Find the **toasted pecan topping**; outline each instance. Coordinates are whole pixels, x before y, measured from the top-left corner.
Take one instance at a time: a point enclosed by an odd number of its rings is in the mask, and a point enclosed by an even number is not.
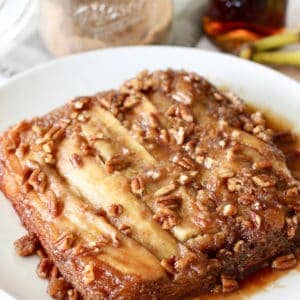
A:
[[[108,212],[109,216],[114,217],[118,217],[122,214],[124,209],[122,205],[120,204],[112,204],[109,208]]]
[[[190,157],[180,154],[178,154],[173,157],[173,162],[177,164],[183,168],[183,169],[190,170],[194,169],[196,167],[196,163]]]
[[[91,263],[87,264],[84,268],[83,273],[83,282],[85,285],[89,285],[91,283],[95,280],[94,267],[93,263]]]
[[[35,254],[38,248],[39,244],[38,240],[35,235],[31,234],[27,234],[14,242],[14,244],[15,250],[18,255],[23,257],[28,256]]]
[[[88,104],[89,102],[90,104],[91,99],[87,97],[81,97],[83,98],[76,99],[73,103],[73,108],[76,110],[81,110],[85,108]]]
[[[237,214],[237,209],[234,205],[230,204],[226,204],[223,208],[223,212],[222,210],[224,216],[233,216]]]
[[[170,193],[176,189],[176,185],[175,183],[171,183],[169,184],[164,186],[160,188],[154,193],[154,197],[164,196],[165,195]]]
[[[227,275],[221,275],[222,288],[222,292],[225,293],[229,293],[234,291],[238,289],[238,282],[234,279],[231,277]]]
[[[116,154],[118,155],[114,155],[109,159],[105,161],[105,166],[108,173],[112,173],[115,171],[120,171],[124,169],[129,165],[129,160],[128,162],[123,154]]]
[[[49,282],[48,288],[47,291],[50,296],[56,299],[65,299],[67,295],[67,292],[70,286],[62,277],[56,278],[57,277],[52,277]]]
[[[168,259],[162,259],[161,261],[161,265],[168,273],[172,274],[176,273],[175,266],[174,267],[175,261],[175,257],[172,257]]]
[[[120,232],[124,234],[125,235],[130,236],[132,231],[130,226],[125,224],[122,224],[119,228]]]
[[[39,169],[34,169],[28,180],[28,182],[33,188],[36,192],[43,193],[45,192],[47,185],[47,178],[46,174]]]
[[[41,258],[41,259],[38,265],[36,272],[39,277],[43,279],[44,279],[48,278],[53,267],[53,264],[49,258]]]
[[[145,184],[144,181],[141,176],[138,176],[134,178],[131,181],[131,190],[133,194],[139,195],[141,196],[145,188]]]
[[[165,196],[161,196],[157,197],[155,201],[158,207],[171,209],[175,209],[178,208],[182,200],[183,199],[179,196],[175,195],[163,195]]]
[[[229,178],[227,183],[227,187],[230,192],[236,192],[241,190],[243,184],[241,180],[237,178]]]
[[[265,174],[263,174],[261,175],[253,176],[252,179],[255,184],[259,187],[263,187],[263,188],[267,187],[271,187],[275,185],[276,184],[276,180]]]
[[[161,208],[154,214],[153,219],[159,223],[162,227],[163,229],[167,230],[172,228],[178,224],[179,220],[177,215],[175,212],[168,208]]]
[[[58,199],[56,195],[53,191],[49,190],[47,195],[48,199],[48,210],[52,217],[55,218],[59,216],[61,214],[62,210],[62,205]]]
[[[297,263],[297,261],[294,254],[290,254],[278,257],[272,262],[272,268],[279,270],[283,270],[290,269],[296,267]]]
[[[73,234],[69,232],[64,232],[54,241],[56,242],[54,242],[57,248],[57,249],[62,250],[67,250],[71,248],[74,242],[75,238]]]

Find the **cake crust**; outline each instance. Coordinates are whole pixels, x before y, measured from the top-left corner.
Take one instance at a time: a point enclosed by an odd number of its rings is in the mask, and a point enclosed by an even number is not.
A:
[[[120,89],[100,93],[91,97],[80,97],[43,117],[21,122],[4,133],[0,139],[0,188],[12,204],[27,230],[36,236],[47,254],[67,281],[86,299],[174,299],[197,289],[203,293],[213,289],[228,292],[238,289],[238,281],[253,272],[273,262],[273,268],[284,269],[296,265],[294,252],[299,241],[299,183],[287,168],[284,155],[273,142],[274,132],[266,126],[266,122],[261,113],[249,111],[240,99],[232,95],[223,93],[197,74],[169,70],[150,73],[144,72],[123,84]]]

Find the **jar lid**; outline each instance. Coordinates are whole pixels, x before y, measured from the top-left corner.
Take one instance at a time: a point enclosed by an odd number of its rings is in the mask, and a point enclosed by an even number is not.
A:
[[[36,6],[36,0],[0,0],[0,48],[1,54],[6,51],[12,46],[14,41],[17,37],[22,31],[28,23],[32,16],[35,10]]]

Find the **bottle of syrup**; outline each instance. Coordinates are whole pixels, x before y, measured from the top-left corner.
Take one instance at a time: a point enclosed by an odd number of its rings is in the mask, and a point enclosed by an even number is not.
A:
[[[210,0],[208,4],[206,12],[204,16],[202,25],[205,33],[212,41],[225,51],[233,52],[243,43],[253,41],[265,36],[271,35],[279,32],[284,28],[285,22],[287,4],[288,0]]]

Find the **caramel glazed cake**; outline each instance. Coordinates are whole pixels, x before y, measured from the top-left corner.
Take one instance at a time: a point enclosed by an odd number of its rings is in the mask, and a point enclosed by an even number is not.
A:
[[[22,122],[2,134],[0,158],[0,188],[12,204],[30,234],[15,242],[18,252],[24,256],[31,254],[37,249],[41,259],[38,269],[39,276],[50,279],[48,291],[51,296],[60,299],[176,299],[194,290],[204,293],[211,291],[227,293],[237,289],[239,280],[267,265],[280,270],[296,266],[295,254],[300,238],[300,208],[299,183],[287,168],[284,155],[273,142],[274,131],[268,128],[261,112],[250,112],[236,96],[227,96],[195,73],[168,70],[151,73],[144,72],[123,84],[120,89],[100,93],[92,97],[80,97],[44,117]]]

